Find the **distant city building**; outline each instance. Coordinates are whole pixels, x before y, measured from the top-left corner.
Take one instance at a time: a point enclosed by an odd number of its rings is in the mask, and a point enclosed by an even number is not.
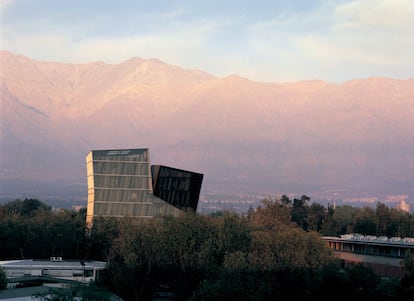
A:
[[[72,210],[79,212],[80,210],[85,208],[85,206],[83,205],[74,205],[70,208],[72,208]]]
[[[150,166],[149,153],[148,148],[136,149],[93,150],[88,153],[86,157],[88,192],[87,217],[87,224],[91,225],[93,218],[98,216],[105,217],[128,217],[149,218],[169,215],[178,216],[183,210],[190,209],[196,211],[203,175],[196,173],[160,165]]]
[[[402,200],[396,207],[398,209],[406,212],[410,212],[410,206],[406,201]]]

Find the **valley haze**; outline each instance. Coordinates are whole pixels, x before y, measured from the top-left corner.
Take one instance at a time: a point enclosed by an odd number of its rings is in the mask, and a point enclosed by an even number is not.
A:
[[[1,50],[0,189],[0,200],[28,197],[36,197],[43,200],[50,198],[62,198],[86,205],[87,190],[85,156],[91,149],[149,148],[151,164],[167,165],[204,174],[201,196],[202,200],[226,198],[261,198],[268,195],[309,195],[311,199],[384,200],[397,200],[414,201],[414,79],[370,78],[352,80],[341,83],[318,81],[280,82],[274,83],[253,81],[236,75],[219,78],[202,71],[185,69],[154,59],[143,59],[135,57],[118,64],[108,64],[101,62],[74,64],[40,61]]]

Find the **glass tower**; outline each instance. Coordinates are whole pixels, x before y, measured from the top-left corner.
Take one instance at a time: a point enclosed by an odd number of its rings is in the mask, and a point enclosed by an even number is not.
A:
[[[125,217],[127,216],[145,218],[149,218],[157,216],[170,215],[178,216],[181,210],[153,194],[151,171],[148,149],[145,148],[141,149],[92,150],[87,154],[86,158],[88,193],[87,210],[87,224],[91,226],[93,217],[99,216],[106,217]]]

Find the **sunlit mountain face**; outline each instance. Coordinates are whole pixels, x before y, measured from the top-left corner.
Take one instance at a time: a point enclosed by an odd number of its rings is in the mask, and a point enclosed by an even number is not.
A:
[[[292,193],[322,196],[338,195],[345,197],[403,194],[414,197],[414,79],[398,80],[387,78],[359,79],[336,84],[319,81],[307,81],[287,83],[268,83],[253,81],[236,76],[217,78],[201,71],[184,69],[158,61],[136,58],[114,65],[97,62],[85,64],[66,64],[37,61],[7,52],[1,52],[1,136],[0,189],[3,194],[52,192],[63,195],[65,187],[86,198],[86,178],[85,155],[93,149],[134,148],[149,148],[151,162],[204,173],[202,194],[208,191],[240,193]]]

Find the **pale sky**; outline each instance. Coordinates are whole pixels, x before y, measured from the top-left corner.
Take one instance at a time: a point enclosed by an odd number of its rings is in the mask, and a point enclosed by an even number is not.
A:
[[[280,82],[317,79],[334,82],[371,77],[388,77],[400,79],[414,78],[414,0],[333,0],[329,1],[309,0],[219,0],[198,1],[168,0],[130,0],[0,0],[1,36],[0,43],[1,49],[39,60],[69,63],[82,63],[94,61],[103,61],[107,63],[119,63],[132,57],[155,58],[167,63],[190,69],[198,69],[219,77],[235,74],[257,81]]]

